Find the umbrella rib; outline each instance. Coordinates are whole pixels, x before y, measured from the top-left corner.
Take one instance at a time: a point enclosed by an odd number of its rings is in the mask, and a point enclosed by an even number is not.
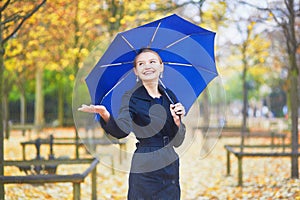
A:
[[[209,33],[192,33],[194,34],[190,34],[183,37],[177,40],[165,47],[165,49],[169,48],[174,45],[188,38],[189,37],[191,37],[193,35],[205,35]]]
[[[190,64],[180,63],[166,62],[164,62],[164,64],[171,65],[185,66],[188,67],[194,67],[194,66]],[[195,68],[199,68],[203,71],[205,71],[211,74],[213,74],[217,75],[217,73],[209,70],[205,68],[201,67],[197,66],[199,67],[195,67]]]
[[[166,62],[164,62],[165,64],[174,65],[184,66],[193,67],[193,65],[192,64],[182,63]]]
[[[155,31],[152,37],[148,46],[150,48],[155,38],[159,28],[161,24],[161,22],[159,22],[158,26],[157,26]]]
[[[188,35],[175,41],[167,46],[166,45],[166,49],[169,48],[174,45],[182,41],[191,36],[192,35]]]
[[[133,63],[133,61],[129,61],[125,62],[115,63],[109,64],[105,64],[98,67],[100,68],[111,67],[116,66],[120,66],[120,65]]]
[[[121,34],[122,39],[128,44],[131,49],[137,53],[136,49],[135,49],[131,43],[122,35]]]
[[[99,66],[101,68],[103,68],[113,66],[118,66],[122,64],[123,63],[113,63],[111,64],[107,64]]]
[[[104,98],[110,93],[124,80],[128,77],[131,71],[132,70],[129,70],[122,79],[121,79],[107,92],[103,97],[100,103],[101,104]]]

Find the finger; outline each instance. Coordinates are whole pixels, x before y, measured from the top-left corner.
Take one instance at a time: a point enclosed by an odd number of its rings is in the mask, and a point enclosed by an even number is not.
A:
[[[182,107],[181,103],[177,103],[173,106],[176,108],[178,108]]]
[[[83,104],[82,106],[78,108],[78,110],[82,110],[84,108]]]
[[[178,103],[174,104],[170,104],[170,107],[171,113],[173,117],[176,116],[180,116],[185,114],[185,110],[181,103]]]
[[[171,115],[174,117],[175,115],[176,117],[176,114],[174,110],[175,109],[170,108]]]
[[[178,116],[182,116],[183,115],[182,111],[177,111],[179,112],[176,112],[177,117]]]
[[[174,109],[170,109],[172,115],[175,115],[175,113]]]
[[[185,114],[185,112],[181,110],[182,111],[178,111],[177,110],[176,115],[180,116],[184,116]]]
[[[185,114],[186,112],[184,107],[180,107],[182,108],[179,108],[178,112],[182,113],[180,114]]]
[[[176,116],[180,116],[182,114],[181,111],[177,111],[173,110],[173,114],[171,115]]]
[[[175,112],[185,113],[185,109],[183,105],[181,103],[177,103],[175,108]]]
[[[82,110],[86,108],[88,106],[84,104],[82,104],[81,107],[78,108],[78,110]]]
[[[183,105],[181,103],[177,103],[176,102],[175,107],[181,107]]]
[[[176,107],[174,110],[175,113],[178,114],[183,112],[183,109],[180,107]]]
[[[93,113],[93,109],[91,107],[84,104],[79,108],[78,109],[79,111]]]
[[[91,112],[91,110],[86,108],[78,108],[79,111],[86,112]]]

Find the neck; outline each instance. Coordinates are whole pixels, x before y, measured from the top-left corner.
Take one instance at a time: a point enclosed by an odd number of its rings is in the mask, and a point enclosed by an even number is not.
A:
[[[158,89],[158,82],[154,82],[150,81],[152,82],[143,82],[143,84],[148,93],[152,98],[156,98],[161,96],[161,95]]]

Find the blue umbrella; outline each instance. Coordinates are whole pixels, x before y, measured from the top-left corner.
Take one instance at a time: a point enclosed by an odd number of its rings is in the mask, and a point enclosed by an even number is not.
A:
[[[108,110],[115,116],[117,116],[121,101],[121,97],[125,91],[129,90],[134,87],[136,79],[133,69],[133,61],[139,50],[143,48],[150,48],[158,53],[162,58],[164,65],[164,72],[161,82],[164,87],[171,89],[175,94],[180,102],[184,105],[187,113],[195,101],[208,84],[212,80],[218,75],[215,63],[214,54],[214,43],[215,33],[200,27],[182,18],[175,14],[152,22],[127,31],[118,33],[106,51],[86,78],[86,82],[90,93],[92,103],[97,105],[100,104],[105,105]]]

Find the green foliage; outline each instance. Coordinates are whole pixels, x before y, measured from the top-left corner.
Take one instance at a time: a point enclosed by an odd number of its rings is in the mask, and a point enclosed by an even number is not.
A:
[[[242,100],[243,96],[242,95],[242,82],[240,76],[241,75],[237,73],[233,75],[224,83],[224,87],[226,92],[226,98],[227,102],[231,102],[235,100]]]

